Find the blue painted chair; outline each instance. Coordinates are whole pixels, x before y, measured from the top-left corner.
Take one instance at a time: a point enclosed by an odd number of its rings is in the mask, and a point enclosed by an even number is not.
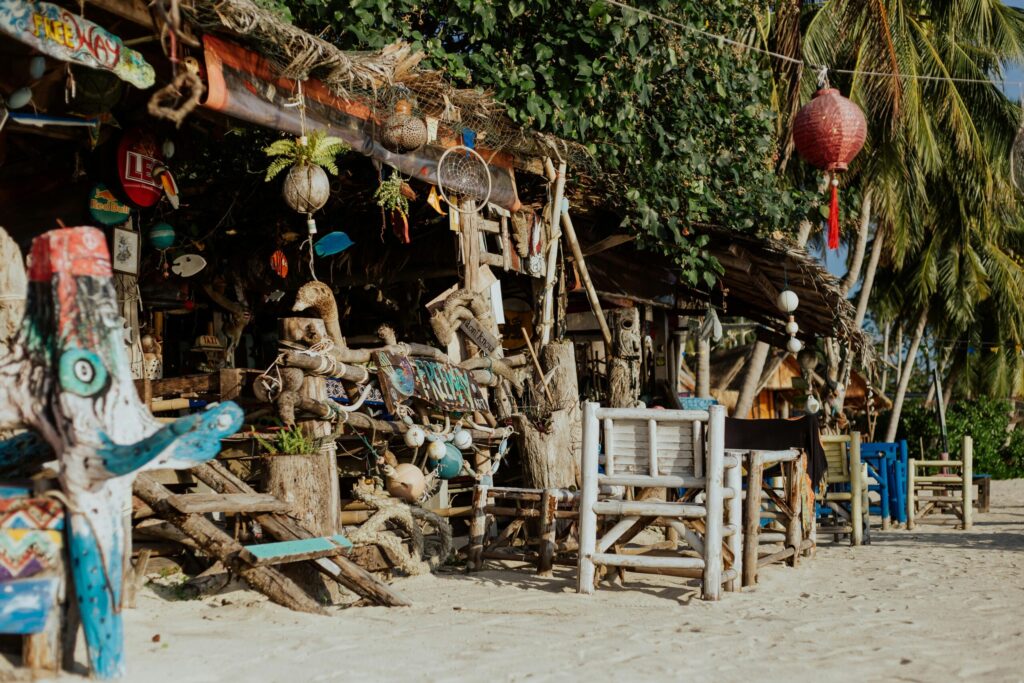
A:
[[[866,443],[861,446],[862,460],[869,464],[869,475],[877,482],[870,485],[869,489],[879,494],[879,505],[871,505],[871,512],[882,517],[882,528],[887,529],[892,521],[905,526],[907,519],[906,497],[907,493],[908,450],[906,440],[897,442],[880,442]]]

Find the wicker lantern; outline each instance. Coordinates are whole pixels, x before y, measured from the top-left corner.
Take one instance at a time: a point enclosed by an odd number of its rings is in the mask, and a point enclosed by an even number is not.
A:
[[[865,116],[858,106],[840,94],[838,90],[826,87],[818,90],[811,102],[804,106],[795,117],[793,128],[794,143],[799,154],[806,162],[830,174],[831,196],[828,242],[830,249],[839,249],[838,173],[847,170],[849,164],[865,144],[867,126]]]

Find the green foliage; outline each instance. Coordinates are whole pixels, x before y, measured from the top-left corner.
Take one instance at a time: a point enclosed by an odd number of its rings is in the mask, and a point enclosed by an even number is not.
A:
[[[336,176],[339,172],[336,162],[336,156],[350,149],[340,138],[329,136],[323,131],[318,130],[312,133],[304,143],[302,139],[290,138],[278,139],[263,149],[265,155],[273,159],[267,169],[265,179],[267,183],[285,169],[297,165],[316,165],[322,167],[329,173]]]
[[[583,143],[594,157],[603,185],[595,191],[621,218],[622,226],[637,231],[646,247],[659,248],[676,259],[686,282],[710,286],[721,268],[705,251],[706,239],[693,229],[707,223],[742,231],[789,231],[807,210],[808,195],[783,187],[774,171],[776,149],[770,78],[761,57],[693,36],[678,28],[602,2],[559,2],[555,0],[431,0],[283,0],[296,24],[346,49],[380,49],[400,37],[426,53],[429,66],[441,68],[461,84],[491,89],[516,123]],[[754,10],[744,0],[636,0],[635,4],[695,27],[739,37],[754,30]]]
[[[969,435],[973,438],[974,460],[973,469],[976,474],[988,474],[997,479],[1004,479],[1024,476],[1024,431],[1018,429],[1008,433],[1011,405],[1005,400],[984,397],[979,399],[954,402],[947,410],[947,427],[951,459],[959,458],[963,435]],[[904,407],[900,438],[906,438],[912,457],[919,457],[920,439],[924,439],[926,454],[929,458],[936,457],[941,448],[941,435],[935,410],[925,408],[921,402],[914,402]]]
[[[375,192],[374,197],[378,205],[386,212],[392,212],[396,211],[400,213],[404,216],[408,216],[409,206],[408,200],[402,193],[401,189],[404,182],[401,175],[397,171],[393,171],[389,178],[382,181]]]
[[[315,440],[308,437],[298,425],[279,431],[273,440],[266,439],[253,432],[254,438],[269,455],[299,455],[315,453],[319,450]]]

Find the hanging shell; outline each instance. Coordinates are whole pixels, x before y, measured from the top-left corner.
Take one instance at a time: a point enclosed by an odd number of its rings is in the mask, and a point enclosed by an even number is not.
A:
[[[327,173],[320,167],[314,164],[292,166],[285,180],[283,187],[283,195],[286,202],[293,210],[305,214],[311,214],[324,206],[329,198],[330,194],[330,183]]]

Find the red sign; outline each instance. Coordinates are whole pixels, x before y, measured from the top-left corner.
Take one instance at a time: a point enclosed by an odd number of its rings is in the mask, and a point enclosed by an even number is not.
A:
[[[138,128],[128,130],[123,136],[118,147],[118,174],[121,185],[128,200],[138,208],[146,208],[154,206],[163,196],[161,182],[153,176],[155,168],[163,163],[162,153],[154,135]]]

